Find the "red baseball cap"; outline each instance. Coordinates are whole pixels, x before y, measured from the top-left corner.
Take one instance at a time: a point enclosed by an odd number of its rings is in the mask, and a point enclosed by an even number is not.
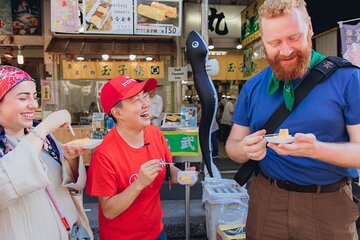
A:
[[[101,90],[100,97],[100,101],[103,109],[106,114],[109,115],[112,108],[120,101],[135,96],[143,90],[145,92],[149,92],[157,87],[157,80],[153,78],[150,78],[142,82],[139,82],[129,77],[125,76],[119,76],[112,79],[105,84]]]
[[[12,66],[4,65],[0,65],[0,100],[14,87],[18,84],[23,81],[31,81],[35,82],[35,81],[29,74],[22,70],[18,68]]]

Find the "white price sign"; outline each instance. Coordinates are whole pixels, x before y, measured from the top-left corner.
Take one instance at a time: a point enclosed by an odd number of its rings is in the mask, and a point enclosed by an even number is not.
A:
[[[135,34],[146,35],[178,36],[181,36],[182,10],[182,0],[160,0],[156,1],[140,0],[134,0],[134,7],[135,8],[134,15],[134,24],[135,28],[134,30]]]
[[[169,67],[168,69],[169,81],[186,81],[187,79],[187,67]]]

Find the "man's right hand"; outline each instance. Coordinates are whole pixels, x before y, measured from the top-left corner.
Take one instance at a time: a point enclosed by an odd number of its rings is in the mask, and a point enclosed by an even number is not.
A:
[[[266,153],[266,141],[263,137],[266,132],[265,130],[260,130],[256,132],[249,135],[245,137],[244,138],[239,144],[242,149],[244,153],[249,159],[256,160],[261,160],[265,157]]]
[[[159,173],[159,172],[162,168],[161,162],[159,159],[155,159],[147,162],[142,165],[141,166],[140,168],[138,177],[136,181],[135,181],[138,187],[142,190],[153,182],[153,181]]]

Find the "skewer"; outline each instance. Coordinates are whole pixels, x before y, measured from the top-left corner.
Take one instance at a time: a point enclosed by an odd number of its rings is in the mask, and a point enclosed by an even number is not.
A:
[[[75,137],[75,133],[71,125],[68,125],[70,131],[73,136]]]

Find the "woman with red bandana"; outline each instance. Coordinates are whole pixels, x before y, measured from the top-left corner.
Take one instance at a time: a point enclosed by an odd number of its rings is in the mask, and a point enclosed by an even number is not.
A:
[[[84,150],[80,147],[62,146],[49,134],[60,127],[71,124],[70,114],[65,110],[56,111],[39,124],[34,119],[34,113],[38,106],[37,95],[35,81],[29,74],[15,67],[0,65],[0,233],[1,239],[69,239],[69,235],[76,224],[84,226],[81,230],[86,232],[89,240],[92,234],[82,205],[74,202],[76,198],[71,196],[82,191],[86,181],[86,174],[82,158],[78,158]]]

